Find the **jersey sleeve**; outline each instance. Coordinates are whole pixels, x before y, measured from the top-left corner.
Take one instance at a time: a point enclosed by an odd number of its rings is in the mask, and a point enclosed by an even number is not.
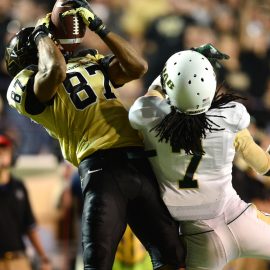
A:
[[[232,107],[223,109],[224,114],[222,114],[226,123],[228,128],[233,132],[236,133],[248,127],[250,123],[250,116],[246,109],[246,107],[242,104],[238,102],[231,102],[227,104]]]
[[[10,84],[7,93],[7,100],[10,106],[18,111],[20,114],[27,115],[28,113],[26,109],[27,97],[27,89],[29,85],[33,85],[33,79],[36,73],[34,70],[30,69],[24,69],[16,76],[14,78]]]
[[[250,123],[250,116],[246,109],[246,108],[243,104],[239,103],[236,103],[236,117],[238,117],[238,119],[236,119],[236,131],[239,131],[244,129],[248,127]]]
[[[33,90],[34,77],[37,71],[30,68],[29,70],[28,68],[23,70],[16,76],[14,78],[10,84],[7,93],[7,100],[9,105],[13,108],[19,113],[29,118],[33,121],[43,126],[52,137],[56,137],[54,133],[57,127],[54,109],[53,103],[52,106],[41,104],[35,97]]]
[[[170,112],[170,108],[166,101],[166,100],[153,96],[149,96],[145,97],[139,97],[131,107],[129,111],[129,120],[133,128],[140,130],[144,128],[151,128],[167,114]]]

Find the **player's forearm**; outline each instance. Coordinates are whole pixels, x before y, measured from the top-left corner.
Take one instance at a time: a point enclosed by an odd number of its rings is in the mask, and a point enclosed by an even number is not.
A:
[[[249,166],[253,168],[258,173],[263,175],[268,173],[270,169],[270,157],[269,153],[264,151],[260,146],[255,143],[252,137],[247,129],[245,129],[237,133],[234,143],[235,148],[242,156]]]
[[[109,32],[103,39],[103,40],[111,50],[116,57],[119,61],[126,74],[134,79],[139,78],[145,74],[148,68],[148,64],[147,63],[130,44],[129,42],[122,38],[118,35],[112,32]]]
[[[46,261],[46,260],[49,261],[49,260],[44,249],[42,245],[36,229],[34,228],[28,231],[27,235],[31,243],[39,256],[41,260]]]
[[[46,102],[52,98],[56,92],[59,85],[65,79],[66,75],[66,65],[65,60],[61,52],[54,43],[49,37],[42,37],[38,42],[37,46],[39,54],[38,72],[35,78],[35,82],[34,91],[38,99],[42,102]]]
[[[44,73],[44,76],[54,80],[58,83],[63,81],[66,75],[66,65],[65,60],[61,52],[54,43],[49,37],[44,37],[39,40],[37,47],[38,47],[39,57],[39,72]]]

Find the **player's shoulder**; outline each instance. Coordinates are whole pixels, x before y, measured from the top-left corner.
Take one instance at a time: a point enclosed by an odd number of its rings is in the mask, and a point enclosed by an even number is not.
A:
[[[37,73],[38,69],[39,68],[35,65],[31,65],[26,68],[22,70],[14,77],[12,81],[15,81],[19,79],[22,81],[28,80],[31,77],[35,74]]]
[[[166,100],[159,97],[153,96],[145,96],[138,98],[131,107],[129,111],[129,119],[131,123],[134,128],[138,129],[142,127],[149,127],[153,125],[158,121],[163,118],[166,114],[170,113],[170,107],[167,101]]]
[[[216,109],[212,111],[212,114],[218,114],[221,118],[226,127],[230,129],[234,132],[238,132],[238,131],[248,127],[248,126],[250,122],[250,116],[246,108],[242,103],[234,101],[232,101],[228,103],[221,109]]]
[[[25,113],[25,109],[24,107],[27,94],[28,90],[32,88],[34,83],[35,74],[36,74],[38,70],[37,66],[30,66],[26,68],[25,68],[14,77],[9,86],[7,91],[6,96],[8,103],[11,107],[16,108],[19,112],[23,114]]]
[[[144,118],[161,117],[169,113],[170,113],[170,105],[169,105],[167,100],[156,96],[142,96],[137,99],[131,107],[129,111],[130,116],[131,114],[137,114]]]
[[[228,107],[222,110],[222,114],[225,116],[227,116],[227,118],[231,120],[231,122],[236,124],[240,121],[249,120],[250,117],[248,112],[245,106],[241,103],[234,101],[232,101],[225,105],[225,107]]]
[[[34,77],[38,70],[38,68],[36,65],[32,65],[28,67],[19,72],[12,80],[8,88],[8,93],[9,91],[13,91],[15,92],[17,91],[24,92],[25,89],[30,79]]]

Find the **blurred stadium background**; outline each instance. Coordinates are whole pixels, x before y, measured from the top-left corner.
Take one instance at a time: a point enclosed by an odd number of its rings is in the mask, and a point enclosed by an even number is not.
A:
[[[198,46],[204,43],[211,43],[231,57],[218,72],[219,81],[224,82],[223,91],[234,91],[246,98],[244,102],[252,118],[251,133],[265,150],[270,143],[270,4],[269,0],[92,0],[91,4],[93,9],[111,29],[127,38],[149,61],[149,72],[140,80],[127,84],[120,89],[122,95],[125,95],[125,89],[138,90],[143,94],[150,82],[156,77],[167,58],[176,51]],[[14,139],[17,145],[16,150],[17,160],[14,173],[23,178],[29,190],[30,196],[39,224],[41,238],[50,256],[55,270],[82,270],[79,233],[80,217],[79,181],[76,169],[62,160],[57,142],[48,136],[43,128],[9,108],[6,101],[6,91],[11,80],[6,73],[4,61],[4,52],[7,41],[22,27],[34,26],[38,18],[51,11],[55,0],[0,0],[0,131],[8,132]],[[233,182],[239,194],[245,201],[252,201],[263,211],[270,212],[270,181],[267,177],[260,178],[238,157],[236,157],[233,175]],[[114,270],[151,270],[148,254],[128,228],[119,246],[115,262]],[[270,266],[267,261],[252,259],[240,259],[226,266],[225,270],[268,270]],[[80,48],[97,48],[101,54],[110,53],[99,37],[88,31]],[[33,251],[29,245],[28,252],[32,259],[34,269],[38,269]],[[136,95],[134,90],[134,95],[129,97],[131,102]]]

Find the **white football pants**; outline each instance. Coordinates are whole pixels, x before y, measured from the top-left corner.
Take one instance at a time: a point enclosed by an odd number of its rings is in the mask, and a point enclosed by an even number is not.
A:
[[[232,220],[228,221],[225,213],[218,217],[210,220],[192,221],[181,221],[180,223],[182,236],[187,247],[186,270],[222,270],[225,265],[230,261],[239,257],[253,257],[265,259],[270,259],[270,218],[269,214],[261,212],[252,204],[247,204],[241,201],[241,212],[235,216]]]

